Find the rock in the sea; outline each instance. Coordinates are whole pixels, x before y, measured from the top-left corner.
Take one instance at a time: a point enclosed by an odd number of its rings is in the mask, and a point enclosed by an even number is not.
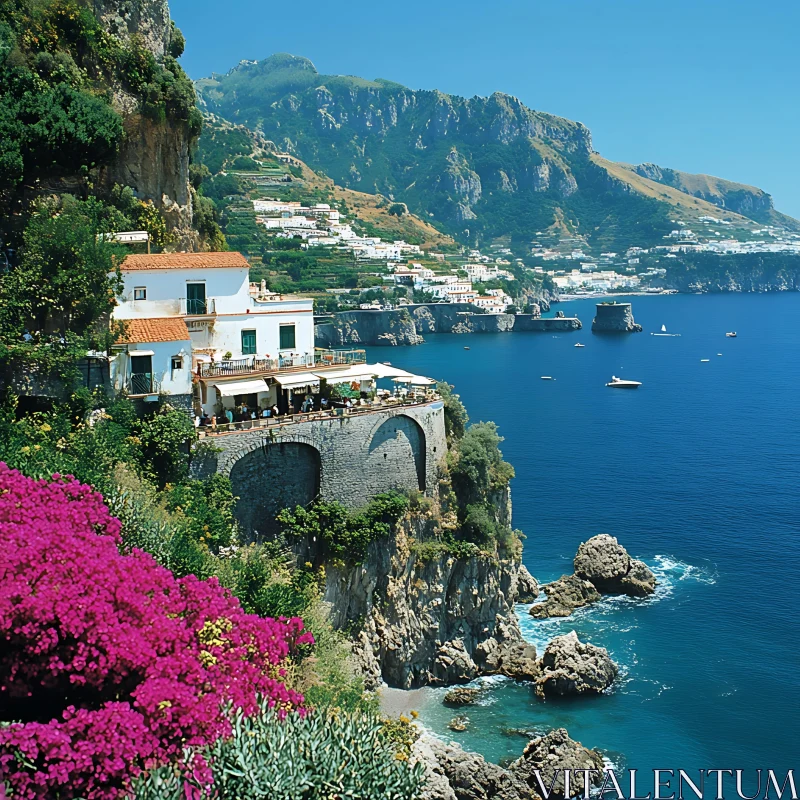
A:
[[[422,795],[423,800],[535,800],[537,794],[523,781],[510,771],[485,760],[482,756],[465,751],[455,743],[446,743],[428,734],[424,734],[413,744],[410,763],[423,763],[425,788]]]
[[[543,655],[541,663],[542,674],[537,683],[537,694],[543,697],[547,695],[574,695],[586,693],[599,693],[610,687],[618,674],[617,666],[610,657],[606,649],[580,641],[575,630],[565,635],[554,638],[548,645]]]
[[[655,576],[643,562],[632,559],[616,538],[606,534],[600,534],[581,544],[574,560],[575,575],[589,581],[601,592],[642,596],[653,593],[656,584]]]
[[[596,602],[601,596],[593,584],[589,581],[575,575],[566,575],[549,584],[542,586],[547,598],[544,602],[535,604],[531,608],[529,614],[538,619],[569,616],[574,609]]]
[[[603,759],[599,752],[588,749],[570,738],[566,730],[561,728],[529,742],[520,758],[509,766],[509,771],[522,781],[539,795],[543,793],[537,777],[537,770],[546,791],[553,782],[553,788],[550,798],[563,800],[568,793],[571,797],[583,794],[584,776],[583,770],[603,770]],[[570,770],[570,791],[565,793],[564,770]],[[598,786],[601,782],[601,775],[596,773],[591,776],[591,782]]]
[[[452,707],[458,707],[473,704],[477,701],[481,694],[481,689],[470,687],[455,687],[447,692],[443,699],[443,704]]]
[[[630,303],[597,303],[596,310],[596,315],[592,323],[592,331],[596,333],[613,333],[642,332],[642,325],[635,323]]]
[[[538,583],[525,566],[521,565],[518,572],[517,583],[517,602],[524,603],[531,603],[535,601],[540,592]]]
[[[449,642],[445,642],[439,649],[435,661],[437,671],[443,682],[448,684],[469,681],[478,676],[479,671],[474,661],[467,652],[462,639],[455,639]]]

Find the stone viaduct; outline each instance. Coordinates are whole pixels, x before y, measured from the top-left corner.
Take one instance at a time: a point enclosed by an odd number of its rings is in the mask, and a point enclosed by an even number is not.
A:
[[[217,452],[202,458],[193,465],[194,477],[203,477],[216,472],[230,477],[234,494],[238,498],[236,514],[247,538],[259,538],[275,531],[275,515],[283,508],[306,505],[316,498],[338,501],[350,508],[362,506],[377,494],[391,490],[434,492],[440,461],[446,456],[446,445],[443,402],[439,400],[422,404],[362,411],[341,416],[294,422],[213,435],[203,440],[212,444]]]

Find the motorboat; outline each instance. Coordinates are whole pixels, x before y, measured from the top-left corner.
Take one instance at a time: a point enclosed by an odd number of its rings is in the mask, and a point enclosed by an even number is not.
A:
[[[715,354],[718,356],[722,356],[724,354],[720,353]]]
[[[733,332],[726,332],[726,334],[725,334],[727,338],[737,338],[737,334],[734,330]]]
[[[605,384],[608,387],[616,388],[633,389],[640,387],[643,383],[636,381],[622,379],[612,375],[611,381]]]
[[[711,362],[710,361],[710,359],[706,359],[708,358],[704,359],[701,359],[701,363]]]
[[[540,379],[545,380],[554,380],[552,376],[540,376]]]
[[[581,343],[576,343],[574,346],[574,347],[581,348],[585,347],[585,345]]]
[[[681,336],[681,334],[671,333],[667,332],[666,325],[662,324],[661,331],[657,333],[651,332],[651,335],[656,336],[676,337]]]

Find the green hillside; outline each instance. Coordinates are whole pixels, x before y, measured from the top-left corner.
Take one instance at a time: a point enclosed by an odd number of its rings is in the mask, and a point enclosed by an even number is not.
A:
[[[770,196],[760,190],[710,178],[702,186],[699,177],[646,165],[611,169],[593,153],[590,132],[583,124],[527,108],[516,98],[502,93],[468,99],[433,91],[417,91],[389,81],[319,74],[309,60],[281,53],[259,62],[243,62],[225,75],[214,75],[197,83],[198,93],[207,110],[260,131],[279,148],[295,155],[342,186],[384,196],[407,204],[409,209],[465,243],[484,245],[490,240],[510,236],[513,245],[527,244],[538,232],[552,227],[567,235],[580,236],[594,249],[622,249],[632,244],[645,246],[660,241],[674,226],[676,196],[687,199],[687,214],[701,201],[705,213],[721,208],[766,223],[796,225],[773,210]],[[663,192],[651,190],[654,184],[665,187]]]

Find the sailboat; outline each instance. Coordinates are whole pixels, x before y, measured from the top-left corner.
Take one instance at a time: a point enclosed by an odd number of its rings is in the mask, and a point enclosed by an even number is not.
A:
[[[660,333],[655,333],[651,332],[651,335],[655,336],[659,336],[676,337],[681,336],[681,334],[667,332],[666,325],[662,324]]]

